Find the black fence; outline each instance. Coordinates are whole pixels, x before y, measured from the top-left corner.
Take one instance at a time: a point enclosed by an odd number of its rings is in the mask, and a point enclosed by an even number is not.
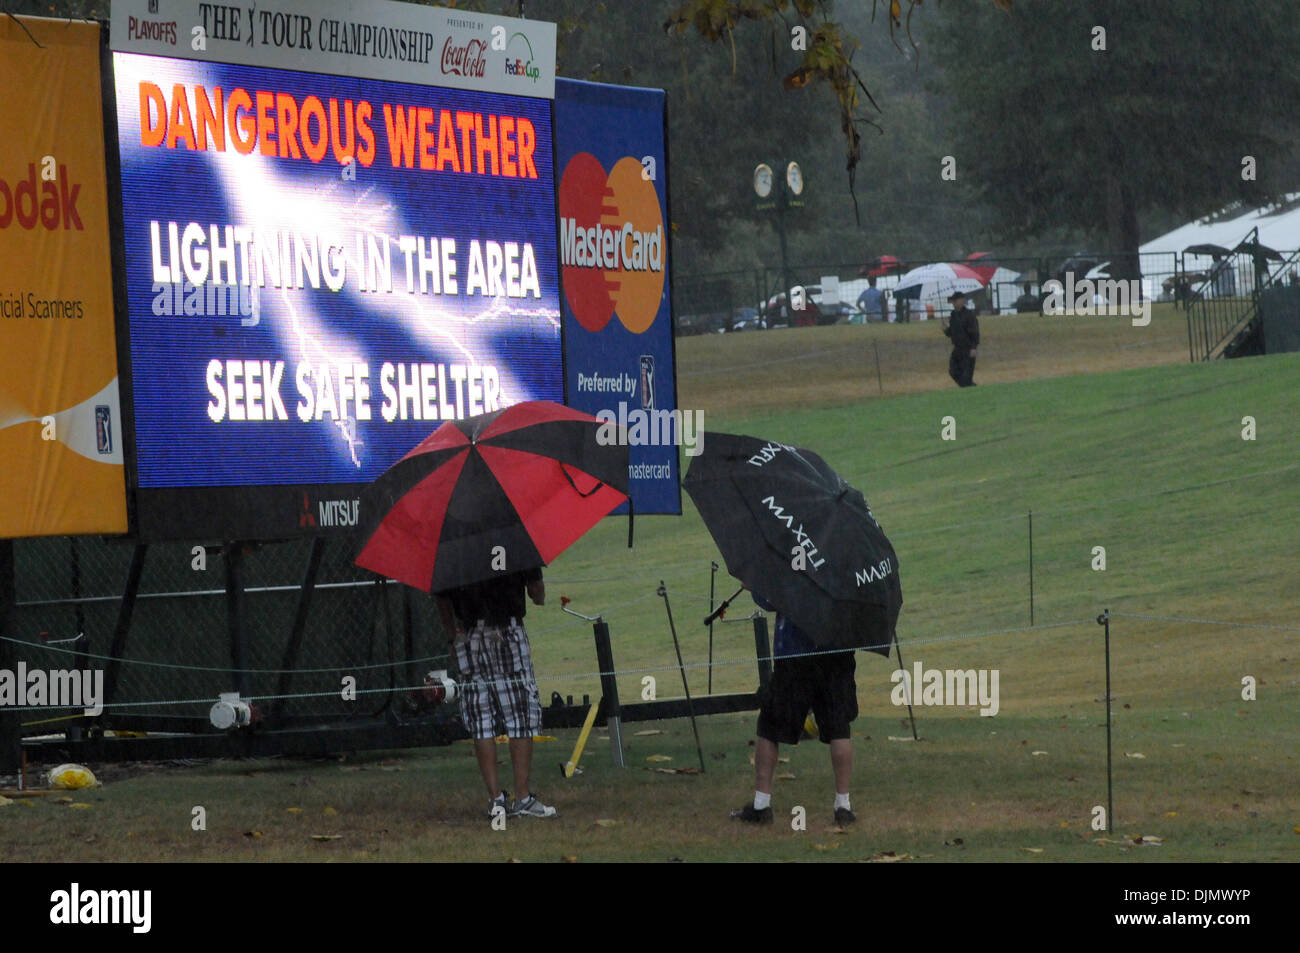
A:
[[[1164,252],[1126,256],[1095,254],[1066,258],[985,256],[954,262],[975,269],[986,285],[974,302],[983,312],[1008,313],[1017,310],[1017,301],[1027,293],[1041,302],[1048,293],[1047,282],[1053,279],[1081,288],[1085,278],[1104,292],[1103,282],[1136,278],[1142,300],[1183,305],[1203,278],[1198,257]],[[678,335],[750,330],[774,326],[790,321],[784,306],[785,280],[780,267],[763,268],[675,277],[674,295]],[[886,314],[891,321],[899,314],[891,296],[902,274],[926,261],[904,262],[902,267],[868,268],[861,262],[790,265],[790,284],[804,288],[822,323],[865,320],[857,301],[875,272],[876,286],[887,295]],[[941,301],[930,306],[939,315],[948,307]],[[926,309],[926,304],[913,302],[908,307]]]

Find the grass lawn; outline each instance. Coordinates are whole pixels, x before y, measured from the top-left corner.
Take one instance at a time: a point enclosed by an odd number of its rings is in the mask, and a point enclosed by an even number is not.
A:
[[[783,752],[774,829],[741,829],[726,817],[752,791],[752,713],[700,719],[707,771],[703,776],[657,772],[697,763],[688,722],[626,724],[629,768],[616,769],[597,730],[575,779],[559,778],[577,731],[537,744],[534,786],[561,816],[492,830],[468,745],[312,762],[274,760],[143,771],[74,797],[84,808],[41,797],[0,806],[0,859],[361,860],[858,860],[905,855],[920,861],[1283,860],[1300,852],[1300,574],[1300,354],[1189,366],[1182,314],[1158,307],[1150,327],[1134,328],[1123,318],[987,317],[974,389],[958,391],[946,377],[946,343],[935,325],[813,328],[685,339],[678,343],[680,405],[704,410],[707,430],[746,432],[814,448],[865,494],[898,552],[905,602],[898,632],[908,667],[999,670],[1000,710],[991,718],[967,708],[918,707],[919,743],[910,739],[906,710],[891,703],[893,661],[859,654],[854,800],[861,822],[848,834],[830,831],[831,777],[824,747],[812,741]],[[623,701],[637,700],[649,673],[661,698],[682,694],[658,582],[667,584],[693,694],[706,691],[709,562],[718,555],[687,497],[681,517],[638,518],[635,549],[626,550],[626,521],[608,519],[548,570],[548,605],[527,615],[542,692],[599,695],[590,625],[559,612],[559,596],[609,620]],[[751,627],[739,622],[715,630],[713,691],[749,691],[756,683]],[[1106,803],[1103,631],[1093,619],[1110,608],[1116,835],[1091,831],[1092,809]],[[1029,630],[1029,510],[1033,510],[1034,629]],[[790,810],[807,809],[807,831],[791,830]],[[1292,629],[1212,625],[1172,619],[1219,620]],[[206,808],[207,831],[191,830],[193,807]],[[943,418],[954,418],[956,440],[942,440]],[[1241,439],[1246,416],[1255,418],[1256,440]],[[1162,838],[1159,846],[1135,846],[1138,834]],[[733,589],[724,570],[717,578],[719,597]],[[1255,681],[1256,700],[1242,699],[1246,677]]]

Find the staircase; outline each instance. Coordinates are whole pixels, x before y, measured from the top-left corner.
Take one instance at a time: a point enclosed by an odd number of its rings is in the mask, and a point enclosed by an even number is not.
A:
[[[1190,358],[1192,362],[1263,354],[1262,320],[1259,305],[1261,292],[1269,287],[1282,284],[1292,268],[1300,269],[1300,250],[1281,262],[1263,257],[1259,252],[1258,229],[1253,229],[1228,256],[1220,260],[1203,283],[1192,292],[1186,312],[1187,316]]]

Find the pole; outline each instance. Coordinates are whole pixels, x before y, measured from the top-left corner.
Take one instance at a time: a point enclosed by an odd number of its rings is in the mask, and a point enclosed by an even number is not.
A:
[[[919,742],[914,716],[910,689],[906,689],[907,706],[914,740]],[[904,672],[904,687],[909,685],[906,675],[906,668],[901,657],[901,647],[895,636],[895,644],[896,654],[900,670]]]
[[[603,707],[610,736],[612,761],[615,767],[625,767],[624,753],[621,734],[621,706],[618,693],[608,625],[601,616],[588,620],[593,622],[593,630],[602,690],[602,697],[599,704]]]
[[[668,596],[664,582],[661,580],[657,593],[664,599],[667,614],[684,688],[688,711],[697,748],[701,774],[705,773],[705,766],[699,734],[681,654],[680,647],[673,622]]]
[[[788,261],[787,239],[785,225],[785,207],[783,203],[777,208],[776,220],[781,253],[783,290],[785,295],[787,318],[790,326],[794,326],[794,309],[791,297],[792,282],[790,276]]]
[[[14,540],[4,538],[0,543],[0,670],[14,671],[18,660],[13,643],[6,641],[12,637],[16,628],[14,624],[16,595]],[[22,772],[20,713],[0,707],[0,770],[7,772],[19,769],[20,779]]]
[[[877,342],[873,339],[873,351],[875,355],[875,361],[878,383],[879,395],[883,397],[883,385],[882,381]]]
[[[1114,833],[1112,773],[1111,683],[1109,639],[1109,611],[1107,607],[1097,619],[1098,624],[1103,625],[1105,633],[1106,705],[1107,780],[1107,833]]]
[[[712,695],[712,675],[714,630],[712,620],[709,624],[708,678],[708,694]],[[711,561],[710,588],[710,615],[715,607],[715,577],[719,566],[715,561]]]
[[[1031,628],[1034,624],[1034,602],[1033,543],[1032,520],[1032,508],[1028,513],[1029,557],[1029,596],[1030,622]]]

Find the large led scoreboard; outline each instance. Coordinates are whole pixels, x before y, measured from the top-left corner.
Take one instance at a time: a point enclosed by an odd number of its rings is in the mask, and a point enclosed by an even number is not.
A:
[[[211,4],[168,3],[169,28],[142,1],[114,4],[112,64],[115,88],[138,532],[144,539],[264,538],[352,528],[361,489],[446,419],[463,417],[531,399],[564,400],[551,112],[554,78],[554,25],[388,3],[339,6],[381,20],[364,24],[322,14],[323,4],[276,4],[297,32],[233,9],[219,21]],[[206,50],[195,50],[193,26],[201,27]]]

